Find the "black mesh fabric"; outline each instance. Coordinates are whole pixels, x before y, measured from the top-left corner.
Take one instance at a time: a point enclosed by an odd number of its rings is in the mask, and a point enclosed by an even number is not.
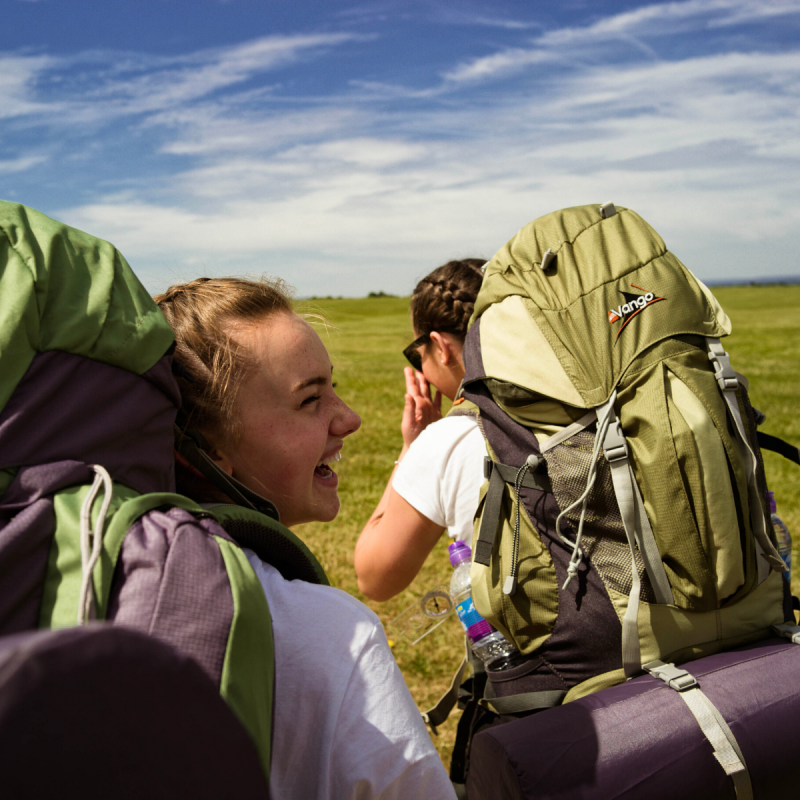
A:
[[[601,451],[598,455],[597,477],[587,505],[581,546],[607,587],[628,596],[632,586],[632,576],[630,550],[616,499],[609,464]],[[596,426],[578,433],[545,453],[548,471],[559,506],[562,510],[575,502],[585,490],[589,473]],[[655,597],[641,557],[637,548],[636,563],[642,585],[641,600],[655,603]],[[578,531],[581,505],[564,515],[573,531]]]

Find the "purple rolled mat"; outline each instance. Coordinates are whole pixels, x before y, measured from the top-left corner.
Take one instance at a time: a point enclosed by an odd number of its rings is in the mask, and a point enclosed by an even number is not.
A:
[[[736,798],[733,783],[713,755],[713,749],[680,695],[655,676],[646,675],[557,707],[480,732],[473,740],[467,788],[469,800],[524,798],[571,800],[611,800],[641,798],[648,800],[710,800]],[[756,799],[800,797],[800,647],[782,639],[771,639],[683,664],[728,723],[742,751]]]

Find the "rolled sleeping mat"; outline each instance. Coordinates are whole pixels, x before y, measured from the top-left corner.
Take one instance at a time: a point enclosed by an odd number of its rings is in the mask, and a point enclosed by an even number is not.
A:
[[[711,744],[679,692],[658,678],[648,674],[560,706],[479,732],[472,742],[467,788],[469,800],[521,799],[554,800],[608,800],[642,798],[649,800],[742,799],[733,782],[716,758]],[[751,645],[682,664],[723,717],[735,737],[748,772],[754,799],[797,796],[800,765],[796,752],[800,741],[800,646],[782,639],[768,639]]]
[[[79,797],[83,800],[193,797],[204,798],[234,797],[238,800],[267,800],[267,782],[256,748],[246,730],[220,696],[218,690],[196,662],[153,637],[119,626],[100,623],[78,628],[29,632],[0,638],[0,772],[5,798]]]

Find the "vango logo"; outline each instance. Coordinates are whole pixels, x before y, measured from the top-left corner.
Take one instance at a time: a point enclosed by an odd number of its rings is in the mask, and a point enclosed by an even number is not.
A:
[[[632,287],[644,292],[641,296],[626,292],[621,292],[626,301],[616,308],[608,311],[608,318],[609,324],[622,323],[616,334],[617,340],[630,321],[644,309],[653,304],[665,299],[664,297],[655,296],[652,292],[646,290],[632,283]]]

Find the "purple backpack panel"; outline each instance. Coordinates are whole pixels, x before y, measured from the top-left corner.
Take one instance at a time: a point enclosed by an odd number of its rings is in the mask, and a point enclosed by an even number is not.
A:
[[[0,638],[0,765],[4,798],[79,797],[87,800],[194,797],[205,798],[235,797],[239,800],[266,800],[269,790],[253,740],[195,661],[151,637],[121,627],[98,623],[86,627],[24,633]]]

